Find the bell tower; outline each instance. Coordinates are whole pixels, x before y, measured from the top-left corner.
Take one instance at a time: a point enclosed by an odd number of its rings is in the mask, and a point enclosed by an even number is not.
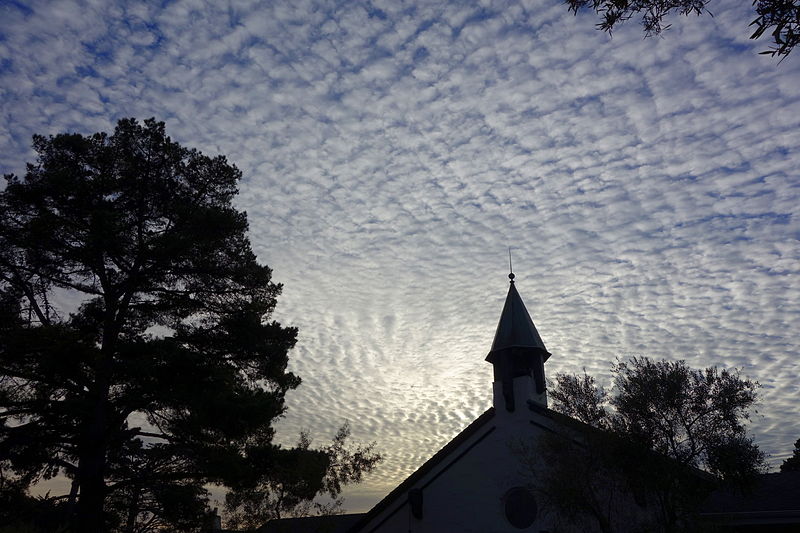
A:
[[[532,401],[546,407],[547,403],[544,370],[544,363],[550,356],[515,286],[514,275],[512,271],[509,275],[510,283],[509,289],[491,349],[486,359],[494,367],[494,406],[497,411],[503,410],[513,413],[516,409],[524,408],[527,401]]]

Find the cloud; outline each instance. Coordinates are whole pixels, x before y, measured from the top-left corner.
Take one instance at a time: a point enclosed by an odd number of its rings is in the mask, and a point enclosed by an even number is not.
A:
[[[766,45],[747,40],[750,5],[720,6],[714,17],[680,17],[663,38],[644,40],[634,23],[610,37],[594,30],[591,15],[573,16],[559,3],[433,4],[292,2],[238,3],[234,9],[193,1],[131,6],[89,2],[32,3],[27,8],[7,7],[0,27],[0,106],[6,127],[0,135],[3,172],[22,172],[32,133],[109,130],[119,116],[160,117],[175,140],[210,154],[224,153],[245,172],[237,205],[248,212],[254,249],[286,287],[276,316],[301,330],[291,366],[305,381],[289,398],[289,412],[280,425],[280,437],[290,444],[302,426],[324,441],[347,418],[357,439],[377,441],[387,458],[379,471],[354,491],[355,510],[364,510],[483,411],[491,402],[491,370],[485,361],[505,293],[506,247],[513,246],[519,289],[551,353],[547,372],[588,370],[606,380],[614,357],[638,354],[686,360],[693,366],[737,367],[762,383],[762,405],[752,427],[757,442],[778,461],[800,435],[796,412],[800,385],[794,329],[800,315],[797,147],[800,143],[797,57],[779,64],[756,53]]]

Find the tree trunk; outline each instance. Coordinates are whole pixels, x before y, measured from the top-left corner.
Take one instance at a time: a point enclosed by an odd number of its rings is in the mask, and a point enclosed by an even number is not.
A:
[[[104,512],[106,455],[109,420],[109,404],[110,382],[112,371],[112,362],[116,333],[108,324],[104,327],[103,342],[100,352],[100,360],[97,365],[94,392],[92,396],[92,406],[89,412],[81,436],[79,462],[80,495],[78,503],[77,524],[76,533],[105,533]]]
[[[131,499],[129,504],[125,527],[124,528],[125,533],[135,533],[136,519],[139,513],[139,496],[141,491],[138,486],[134,485],[132,491]]]
[[[105,491],[106,436],[107,416],[108,386],[104,385],[100,390],[81,436],[78,475],[80,486],[80,493],[78,501],[75,532],[86,533],[103,533],[105,529],[103,514]]]
[[[79,488],[79,475],[76,474],[71,483],[69,497],[67,503],[67,507],[63,524],[61,530],[62,530],[72,524],[74,518]]]
[[[92,403],[81,437],[79,458],[80,496],[78,501],[77,526],[76,533],[105,533],[104,511],[106,454],[110,420],[109,403],[110,387],[113,369],[113,361],[118,333],[117,317],[118,303],[114,296],[109,295],[109,289],[104,282],[106,314],[103,326],[103,336],[96,368],[95,385],[91,393]],[[106,274],[100,279],[108,279]]]

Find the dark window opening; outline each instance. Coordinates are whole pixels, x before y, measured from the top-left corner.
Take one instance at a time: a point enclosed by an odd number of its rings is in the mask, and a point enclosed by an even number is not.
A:
[[[538,511],[536,501],[532,494],[527,488],[520,487],[510,489],[503,498],[505,514],[506,518],[511,525],[519,529],[524,529],[530,527],[536,519]]]

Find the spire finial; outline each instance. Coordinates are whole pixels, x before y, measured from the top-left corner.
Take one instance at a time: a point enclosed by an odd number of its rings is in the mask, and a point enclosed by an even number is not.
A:
[[[510,283],[514,284],[514,280],[515,276],[513,272],[512,262],[511,251],[511,247],[508,248],[509,258],[509,270],[510,272],[508,276],[510,280]]]

